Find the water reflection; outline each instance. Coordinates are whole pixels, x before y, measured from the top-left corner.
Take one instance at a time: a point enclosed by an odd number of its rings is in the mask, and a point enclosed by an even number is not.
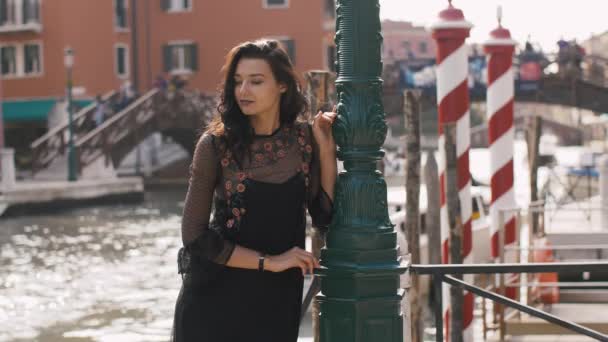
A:
[[[0,331],[0,341],[159,341],[167,341],[170,333],[174,304],[181,281],[176,272],[175,257],[181,241],[179,232],[181,209],[185,188],[168,192],[147,193],[145,203],[137,205],[120,205],[89,208],[60,213],[56,215],[34,216],[0,220]]]

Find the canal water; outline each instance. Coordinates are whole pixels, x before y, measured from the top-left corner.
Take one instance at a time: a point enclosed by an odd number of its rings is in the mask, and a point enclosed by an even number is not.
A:
[[[186,188],[167,191],[146,193],[145,202],[138,204],[101,206],[79,209],[47,215],[0,219],[0,341],[101,341],[105,342],[136,341],[168,341],[170,333],[174,306],[181,282],[176,270],[176,253],[181,244],[180,234],[181,212]]]
[[[181,242],[180,226],[186,187],[167,190],[146,192],[144,203],[108,205],[63,211],[52,214],[0,219],[0,341],[22,342],[27,341],[52,342],[144,342],[169,341],[175,304],[182,278],[177,274],[176,258]],[[299,342],[312,342],[311,319],[309,313],[302,323]],[[307,290],[311,280],[307,277],[304,284]]]

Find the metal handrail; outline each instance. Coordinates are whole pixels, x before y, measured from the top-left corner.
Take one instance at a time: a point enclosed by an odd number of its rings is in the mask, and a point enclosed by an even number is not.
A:
[[[529,246],[525,247],[515,246],[505,246],[504,249],[510,251],[529,250],[527,251],[542,250],[599,250],[608,249],[608,244],[590,244],[588,245],[566,245],[544,246]]]
[[[132,110],[150,98],[156,95],[160,91],[156,88],[149,91],[140,97],[136,99],[126,107],[119,112],[113,115],[112,117],[105,121],[98,127],[92,130],[84,136],[77,140],[75,144],[76,148],[77,148],[83,145],[93,138],[105,129],[110,126],[124,117],[132,114]]]
[[[31,145],[32,149],[36,148],[51,137],[59,132],[64,130],[68,128],[69,122],[67,118],[59,124],[53,127],[46,133],[34,141]],[[94,109],[96,105],[95,103],[91,103],[83,108],[78,112],[74,115],[73,119],[74,122],[85,116],[89,112]],[[112,90],[102,96],[102,100],[106,101],[116,94],[116,91]]]
[[[608,271],[608,262],[589,262],[585,263],[569,262],[562,263],[506,264],[465,264],[421,265],[409,265],[410,272],[420,275],[431,275],[436,300],[434,304],[436,327],[436,341],[443,342],[442,287],[443,282],[455,286],[460,287],[477,295],[507,306],[586,336],[608,342],[608,335],[606,335],[573,322],[558,317],[492,292],[483,289],[448,275],[479,274],[531,273],[558,272],[562,270],[575,268],[585,272]]]

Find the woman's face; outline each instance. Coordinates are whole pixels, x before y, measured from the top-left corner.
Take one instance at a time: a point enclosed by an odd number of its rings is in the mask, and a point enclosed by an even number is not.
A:
[[[235,96],[238,104],[242,112],[248,116],[272,116],[278,114],[281,94],[286,91],[286,86],[277,82],[272,72],[270,65],[264,59],[242,58],[237,65],[234,78],[235,86]]]

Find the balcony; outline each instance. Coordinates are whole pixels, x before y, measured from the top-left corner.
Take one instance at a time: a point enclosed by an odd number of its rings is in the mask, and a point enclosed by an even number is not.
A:
[[[0,33],[26,32],[32,32],[37,33],[41,32],[42,26],[40,22],[30,21],[26,23],[5,23],[0,26]]]

